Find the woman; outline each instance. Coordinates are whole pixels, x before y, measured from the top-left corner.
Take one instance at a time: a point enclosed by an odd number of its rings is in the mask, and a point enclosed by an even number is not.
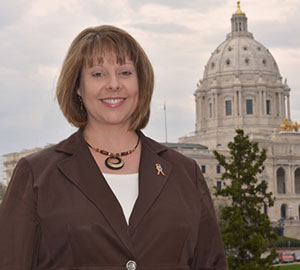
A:
[[[56,145],[20,160],[16,167],[0,210],[0,270],[59,269],[113,270],[130,269],[160,270],[187,269],[213,269],[222,270],[227,269],[223,247],[212,203],[207,186],[196,162],[144,136],[140,130],[145,127],[149,119],[150,105],[154,82],[152,66],[143,50],[129,34],[111,25],[85,29],[79,34],[72,43],[62,67],[57,86],[57,98],[62,111],[69,122],[79,128],[78,132]]]

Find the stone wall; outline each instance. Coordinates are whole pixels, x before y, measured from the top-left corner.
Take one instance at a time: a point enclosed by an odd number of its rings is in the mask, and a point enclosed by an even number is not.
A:
[[[286,220],[285,223],[284,236],[292,238],[295,238],[300,240],[300,221],[298,220]]]

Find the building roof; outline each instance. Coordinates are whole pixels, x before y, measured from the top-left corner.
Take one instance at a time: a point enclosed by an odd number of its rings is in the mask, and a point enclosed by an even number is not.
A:
[[[236,14],[244,14],[241,10],[240,5],[240,1],[237,1],[237,9],[235,13]]]
[[[177,148],[184,149],[193,149],[198,150],[200,149],[205,150],[209,148],[205,146],[200,144],[188,143],[164,143],[162,144],[170,148],[175,149],[173,148],[179,149]]]
[[[204,78],[217,76],[221,74],[227,74],[234,73],[232,74],[253,73],[275,78],[274,80],[281,78],[277,64],[273,56],[266,47],[254,39],[252,33],[248,32],[247,16],[241,10],[240,5],[240,1],[238,1],[238,6],[236,12],[232,15],[231,22],[231,33],[228,34],[226,40],[217,47],[213,52],[205,68],[203,80]]]

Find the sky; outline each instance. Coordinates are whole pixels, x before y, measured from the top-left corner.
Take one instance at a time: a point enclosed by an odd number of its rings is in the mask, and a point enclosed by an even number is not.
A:
[[[154,93],[151,106],[151,119],[143,133],[159,141],[165,142],[164,101],[167,107],[167,138],[169,142],[176,142],[179,138],[193,133],[195,125],[195,112],[194,93],[198,82],[203,76],[204,68],[211,54],[231,30],[230,18],[236,9],[236,1],[230,0],[179,0],[63,0],[0,0],[0,155],[55,143],[67,137],[76,130],[64,119],[55,99],[55,88],[61,65],[69,45],[78,33],[87,27],[105,24],[111,24],[126,30],[141,44],[152,62],[156,76]],[[248,30],[253,34],[255,39],[268,48],[278,64],[281,75],[287,81],[291,91],[291,115],[293,120],[300,122],[300,0],[241,0],[241,8],[248,18]]]

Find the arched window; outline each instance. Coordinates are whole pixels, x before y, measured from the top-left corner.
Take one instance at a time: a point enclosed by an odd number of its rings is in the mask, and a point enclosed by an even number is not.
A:
[[[281,207],[281,218],[282,218],[286,219],[287,207],[287,205],[286,204],[282,204]]]
[[[246,112],[248,115],[252,115],[253,113],[253,100],[251,99],[246,99]]]
[[[212,118],[212,103],[209,103],[209,117]]]
[[[231,116],[232,114],[232,105],[231,100],[226,100],[225,103],[225,112],[226,116]]]
[[[284,169],[280,167],[277,171],[277,193],[280,194],[284,194],[286,193],[285,178],[285,173]]]
[[[271,114],[271,100],[266,100],[266,114],[269,115]]]
[[[300,194],[300,168],[297,168],[295,171],[294,175],[295,183],[295,192],[298,194]]]

